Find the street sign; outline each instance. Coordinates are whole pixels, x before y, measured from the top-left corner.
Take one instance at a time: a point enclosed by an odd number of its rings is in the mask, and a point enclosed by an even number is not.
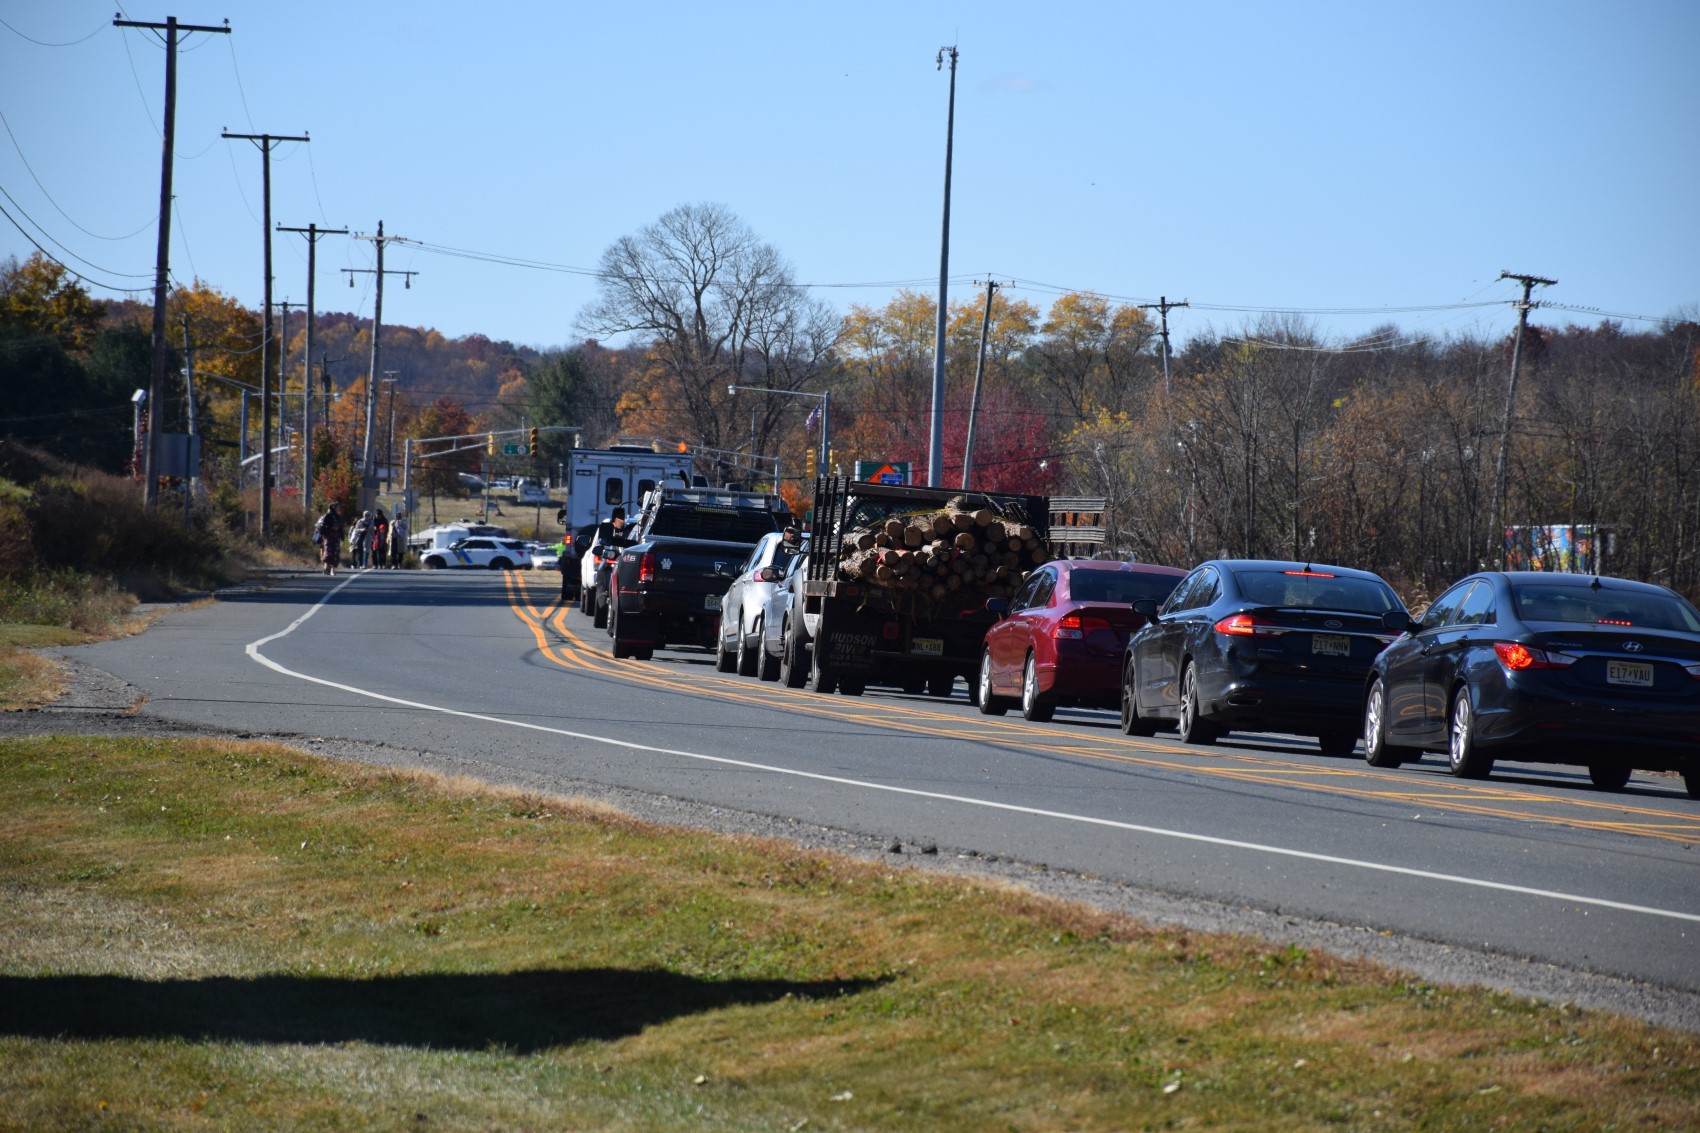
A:
[[[911,466],[910,461],[857,461],[855,467],[856,480],[866,482],[897,485],[910,484]]]
[[[501,447],[502,455],[507,456],[524,456],[529,454],[529,446],[524,444],[503,443]]]

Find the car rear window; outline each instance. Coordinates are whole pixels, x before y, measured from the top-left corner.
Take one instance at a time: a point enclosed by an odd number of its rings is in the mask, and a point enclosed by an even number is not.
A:
[[[1513,595],[1518,616],[1525,621],[1573,623],[1674,631],[1700,633],[1700,615],[1689,605],[1673,595],[1592,587],[1558,586],[1536,582],[1513,587]]]
[[[1175,576],[1103,570],[1075,570],[1070,573],[1069,588],[1070,597],[1076,601],[1121,603],[1128,604],[1141,599],[1150,599],[1160,604],[1167,598],[1184,576]]]
[[[1390,587],[1378,580],[1336,576],[1323,571],[1271,570],[1238,570],[1233,574],[1242,594],[1250,601],[1261,605],[1286,608],[1313,609],[1380,615],[1400,607],[1399,600]]]

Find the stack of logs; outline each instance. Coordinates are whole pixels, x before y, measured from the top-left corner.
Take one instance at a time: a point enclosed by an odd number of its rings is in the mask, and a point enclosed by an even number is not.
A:
[[[959,496],[940,511],[890,518],[879,525],[847,533],[840,561],[840,575],[925,599],[939,600],[956,591],[988,597],[1011,596],[1029,571],[1051,559],[1047,546],[1031,526],[1003,518],[990,508],[972,508]]]

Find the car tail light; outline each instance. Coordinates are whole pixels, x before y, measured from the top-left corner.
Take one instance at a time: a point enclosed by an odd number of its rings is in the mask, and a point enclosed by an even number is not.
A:
[[[1515,642],[1495,642],[1494,649],[1498,660],[1505,669],[1512,672],[1531,670],[1567,668],[1575,663],[1577,658],[1567,654],[1528,647]]]
[[[1691,663],[1684,666],[1686,672],[1693,678],[1700,680],[1700,663]]]
[[[1090,615],[1083,617],[1079,615],[1071,614],[1060,619],[1053,631],[1053,637],[1059,639],[1079,639],[1092,630],[1111,628],[1108,619]]]
[[[1213,627],[1215,632],[1230,636],[1279,636],[1289,632],[1288,628],[1260,619],[1248,614],[1238,614],[1220,620]]]
[[[1634,624],[1631,620],[1602,618],[1598,620],[1597,624],[1602,625],[1625,627],[1630,627]]]
[[[654,583],[656,574],[656,556],[652,553],[644,553],[639,560],[638,580],[640,584]]]

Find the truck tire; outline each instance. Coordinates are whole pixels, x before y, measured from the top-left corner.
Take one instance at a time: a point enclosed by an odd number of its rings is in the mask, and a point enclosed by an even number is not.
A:
[[[609,620],[608,594],[599,587],[595,592],[592,599],[593,605],[592,619],[594,628],[606,628]]]
[[[808,691],[826,694],[834,693],[837,684],[837,677],[820,659],[818,649],[810,649],[810,662],[804,686]]]
[[[952,695],[955,679],[954,674],[939,674],[927,678],[926,690],[928,695],[941,698],[947,698]]]

